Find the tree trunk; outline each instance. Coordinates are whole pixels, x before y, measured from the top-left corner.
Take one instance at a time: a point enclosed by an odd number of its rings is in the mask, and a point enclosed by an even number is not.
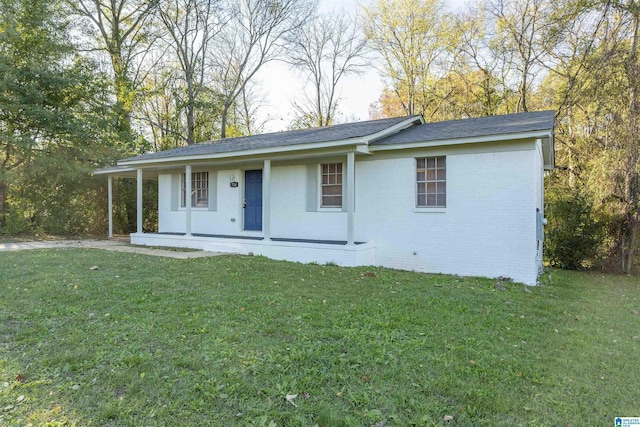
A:
[[[632,224],[629,225],[631,235],[629,237],[630,242],[628,248],[626,255],[625,272],[627,275],[631,275],[635,253],[636,241],[636,237],[638,225],[638,220],[635,216],[631,220]]]
[[[116,97],[116,105],[115,107],[117,115],[119,137],[123,139],[128,144],[133,142],[133,136],[131,120],[131,112],[133,100],[133,92],[128,78],[126,74],[127,70],[123,64],[123,60],[118,49],[110,52],[110,56],[114,73],[114,89]],[[132,146],[130,148],[132,151],[136,148]]]
[[[221,131],[220,135],[221,139],[225,139],[226,137],[226,130],[230,105],[226,102],[223,107],[222,113],[221,116]]]
[[[187,108],[187,145],[191,145],[195,144],[195,136],[194,138],[195,130],[195,122],[194,101],[190,101],[190,102]]]
[[[4,226],[5,224],[6,212],[7,204],[6,206],[7,192],[7,185],[5,181],[0,181],[0,227]]]
[[[640,147],[638,146],[640,110],[640,103],[638,91],[638,80],[640,77],[640,65],[638,62],[638,44],[640,24],[640,15],[638,15],[638,11],[630,10],[633,15],[633,32],[631,49],[628,70],[628,79],[630,86],[630,103],[629,107],[630,113],[630,121],[629,150],[630,150],[627,167],[626,191],[628,195],[629,204],[628,208],[628,225],[629,243],[626,256],[625,273],[631,275],[636,248],[636,237],[639,219],[638,216],[638,205],[640,201],[638,195],[639,191],[638,186],[638,162],[640,155]]]

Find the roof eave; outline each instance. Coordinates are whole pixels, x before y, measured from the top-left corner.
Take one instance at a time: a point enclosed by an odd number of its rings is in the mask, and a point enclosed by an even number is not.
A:
[[[218,153],[213,153],[185,156],[174,156],[163,158],[159,158],[135,160],[122,160],[118,161],[118,166],[128,166],[132,167],[141,166],[161,165],[170,163],[235,158],[244,158],[248,157],[300,151],[306,151],[330,148],[341,148],[353,146],[356,147],[368,144],[365,137],[358,137],[341,140],[318,143],[309,143],[256,149],[239,151],[233,151]]]
[[[450,145],[468,144],[477,143],[503,141],[508,141],[522,139],[545,138],[552,138],[552,130],[547,129],[537,131],[508,133],[469,137],[452,138],[428,141],[423,141],[383,145],[374,145],[370,146],[370,151],[384,151],[405,149],[431,147]]]
[[[543,138],[542,142],[543,156],[543,166],[544,170],[549,171],[553,170],[555,167],[555,142],[553,132],[550,132],[547,138]]]

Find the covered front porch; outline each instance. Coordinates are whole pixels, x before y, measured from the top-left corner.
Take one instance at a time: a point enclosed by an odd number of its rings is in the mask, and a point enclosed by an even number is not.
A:
[[[340,161],[344,168],[344,188],[342,194],[342,208],[318,210],[312,214],[302,213],[293,206],[302,198],[310,199],[295,188],[286,186],[289,181],[296,181],[295,172],[302,179],[309,174],[309,164],[303,165],[307,172],[302,175],[300,161],[282,157],[256,160],[192,162],[180,165],[118,166],[97,171],[96,174],[107,175],[109,206],[109,237],[113,237],[113,177],[134,178],[137,184],[137,231],[131,234],[131,243],[139,245],[191,248],[215,252],[262,255],[274,259],[302,262],[331,263],[343,266],[375,265],[375,245],[371,242],[355,241],[355,161],[357,150],[347,152],[318,154],[317,161]],[[159,183],[158,211],[159,215],[158,232],[147,232],[143,228],[143,182],[147,179],[156,179]],[[196,197],[184,197],[184,194],[194,194],[198,191],[191,180],[184,178],[177,183],[178,176],[187,177],[204,170],[208,171],[208,203],[206,207],[198,206]],[[259,215],[259,219],[250,219],[247,210],[253,204],[260,204],[254,215]],[[307,228],[287,225],[302,222],[299,217],[307,214]],[[248,172],[259,175],[258,185],[251,184]],[[318,229],[333,223],[337,227],[331,232]],[[310,222],[308,214],[321,221],[316,224]],[[180,200],[178,186],[182,186],[182,206]],[[274,167],[277,172],[275,184],[273,177]],[[290,199],[292,207],[287,206]]]
[[[342,266],[375,265],[375,246],[371,243],[357,243],[353,245],[347,245],[346,242],[321,241],[302,239],[273,238],[268,240],[258,237],[230,236],[193,234],[189,236],[183,234],[167,233],[132,233],[131,238],[131,243],[140,245],[173,247],[201,249],[206,251],[248,255],[259,255],[278,260],[285,260],[305,263],[334,264]]]

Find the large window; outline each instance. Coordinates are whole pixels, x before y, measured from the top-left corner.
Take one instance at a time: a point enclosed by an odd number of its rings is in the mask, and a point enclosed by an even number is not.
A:
[[[342,163],[330,163],[328,164],[321,164],[321,207],[332,207],[337,208],[342,207]]]
[[[416,179],[417,185],[417,207],[446,207],[446,159],[443,155],[439,157],[416,158],[417,162]]]
[[[196,172],[192,174],[191,199],[192,207],[207,207],[209,195],[208,187],[209,181],[209,176],[208,172]],[[186,174],[182,174],[181,206],[186,207],[186,182],[185,178]]]

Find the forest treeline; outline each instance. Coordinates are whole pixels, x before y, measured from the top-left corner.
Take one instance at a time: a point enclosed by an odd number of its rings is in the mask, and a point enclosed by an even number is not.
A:
[[[440,0],[369,0],[353,14],[340,10],[320,12],[316,0],[0,0],[0,234],[47,234],[66,235],[105,234],[106,227],[106,179],[91,176],[94,169],[114,164],[117,159],[142,153],[228,137],[260,133],[265,129],[268,105],[260,74],[271,61],[283,61],[306,80],[305,91],[291,101],[291,129],[335,124],[340,116],[340,88],[345,79],[371,69],[379,72],[386,86],[370,110],[371,119],[421,113],[430,121],[552,109],[556,111],[556,169],[546,178],[547,254],[549,263],[567,268],[607,268],[632,272],[640,218],[640,122],[640,61],[638,57],[640,1],[634,0],[479,0],[453,11]],[[123,179],[115,182],[115,230],[124,234],[135,227],[135,182]],[[156,189],[153,182],[145,183],[145,228],[154,229]]]

